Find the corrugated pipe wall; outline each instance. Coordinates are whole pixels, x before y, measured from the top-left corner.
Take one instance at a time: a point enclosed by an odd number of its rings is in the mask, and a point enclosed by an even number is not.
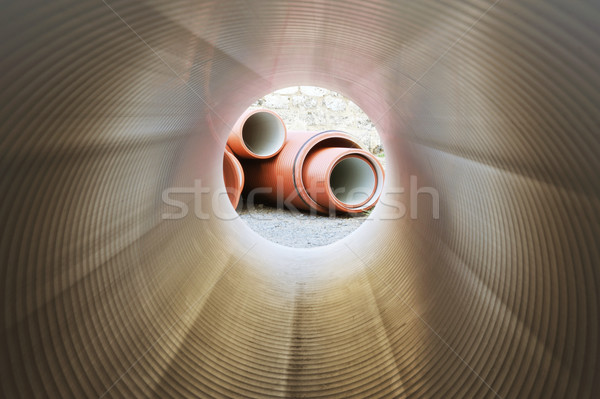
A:
[[[0,45],[1,285],[0,397],[62,397],[277,397],[590,398],[599,395],[599,242],[600,10],[597,2],[439,1],[75,1],[3,2],[0,17]],[[308,249],[284,248],[260,238],[236,216],[227,197],[204,192],[223,189],[222,163],[225,141],[237,117],[259,96],[289,85],[315,85],[339,91],[357,103],[379,127],[387,157],[384,196],[365,224],[345,239],[330,246]],[[166,199],[181,201],[190,209],[186,217],[165,219],[175,208],[162,200],[164,191],[175,186],[180,191]],[[435,218],[434,197],[429,186],[439,193],[439,218]]]

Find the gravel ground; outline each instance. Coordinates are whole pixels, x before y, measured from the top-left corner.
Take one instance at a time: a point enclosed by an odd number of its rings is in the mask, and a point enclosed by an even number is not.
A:
[[[308,213],[292,212],[275,208],[260,204],[250,210],[245,207],[238,211],[240,216],[253,230],[269,240],[285,246],[303,248],[327,245],[339,240],[354,231],[368,216],[364,214],[354,216],[340,215],[333,217],[314,215]]]

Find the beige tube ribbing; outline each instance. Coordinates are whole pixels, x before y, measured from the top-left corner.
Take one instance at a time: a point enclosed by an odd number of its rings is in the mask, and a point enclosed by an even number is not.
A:
[[[591,398],[599,393],[600,189],[599,185],[600,11],[595,2],[439,1],[118,1],[7,2],[0,13],[0,166],[1,289],[0,396],[11,398],[231,397]],[[386,184],[379,203],[363,226],[339,243],[314,249],[289,249],[262,239],[237,218],[223,188],[222,163],[226,139],[236,118],[259,96],[290,85],[314,85],[333,89],[351,98],[376,123],[386,150]]]

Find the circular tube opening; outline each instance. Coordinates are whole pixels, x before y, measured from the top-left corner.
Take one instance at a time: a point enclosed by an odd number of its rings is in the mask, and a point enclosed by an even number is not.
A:
[[[62,2],[47,2],[32,13],[17,5],[3,8],[7,38],[1,42],[3,90],[1,112],[2,201],[0,222],[4,227],[0,249],[3,288],[0,386],[1,397],[126,397],[130,396],[191,397],[565,397],[593,398],[599,392],[600,222],[598,111],[600,100],[598,2],[550,2],[436,2],[435,9],[416,2],[271,2],[268,9],[226,1],[183,5],[157,1],[151,7],[97,2],[68,12]],[[342,245],[310,251],[287,250],[255,240],[239,222],[190,214],[182,221],[163,218],[171,204],[195,205],[196,176],[213,186],[220,179],[216,134],[228,130],[215,116],[233,122],[235,109],[249,96],[293,79],[347,87],[386,130],[395,204],[406,203],[404,219],[374,221]],[[441,220],[433,220],[423,207],[431,203],[436,185],[443,204]],[[320,103],[308,93],[291,92],[302,103]],[[341,109],[337,96],[318,100]],[[400,206],[374,214],[401,215]],[[198,212],[217,207],[204,200]],[[288,221],[273,231],[279,238]]]
[[[329,181],[330,186],[333,193],[337,199],[348,206],[359,206],[369,200],[376,188],[377,178],[372,167],[369,162],[361,157],[350,156],[342,159],[332,169]]]
[[[249,150],[258,156],[265,157],[271,156],[279,151],[283,144],[286,136],[286,130],[284,125],[278,117],[270,113],[264,112],[258,112],[248,117],[243,126],[243,130],[242,135],[244,143]]]
[[[335,243],[352,233],[370,217],[371,212],[381,193],[384,179],[385,155],[381,139],[373,123],[360,107],[340,93],[323,87],[307,86],[292,86],[276,90],[258,99],[246,112],[256,111],[243,122],[241,129],[241,138],[248,151],[260,151],[251,141],[253,134],[260,135],[264,127],[276,126],[277,114],[284,124],[287,134],[283,148],[272,158],[241,160],[245,169],[246,187],[237,212],[252,230],[268,240],[289,247],[301,248],[318,247]],[[345,155],[330,163],[329,171],[318,184],[318,190],[325,189],[336,202],[349,210],[345,212],[328,208],[321,210],[312,209],[318,204],[303,196],[303,168],[295,168],[295,178],[290,175],[298,185],[298,196],[304,199],[303,203],[293,195],[287,196],[286,179],[281,175],[281,182],[271,179],[268,171],[281,159],[300,165],[310,152],[326,147],[355,148],[369,152],[382,166],[373,165],[368,158],[357,154]],[[283,193],[275,199],[263,193],[260,188],[265,188],[272,193]],[[338,133],[345,138],[322,139],[323,135],[334,134]],[[340,165],[333,177],[333,187],[330,187],[330,176],[336,165]],[[343,159],[357,157],[357,160],[340,163]],[[309,137],[315,137],[311,145],[305,144]],[[272,139],[274,147],[280,143]],[[265,139],[267,146],[271,140]],[[281,201],[286,204],[280,208]],[[297,149],[292,151],[290,146]]]

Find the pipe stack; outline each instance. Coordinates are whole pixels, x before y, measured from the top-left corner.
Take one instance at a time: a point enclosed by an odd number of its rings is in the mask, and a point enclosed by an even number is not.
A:
[[[228,138],[224,161],[224,180],[232,206],[237,207],[243,188],[248,204],[258,201],[293,210],[302,210],[325,214],[346,213],[359,213],[370,209],[377,203],[383,187],[384,171],[379,161],[372,154],[364,150],[349,134],[339,131],[309,132],[291,131],[289,135],[281,117],[270,110],[261,109],[245,112],[235,124]],[[236,167],[242,174],[234,173],[233,153],[238,157]]]

